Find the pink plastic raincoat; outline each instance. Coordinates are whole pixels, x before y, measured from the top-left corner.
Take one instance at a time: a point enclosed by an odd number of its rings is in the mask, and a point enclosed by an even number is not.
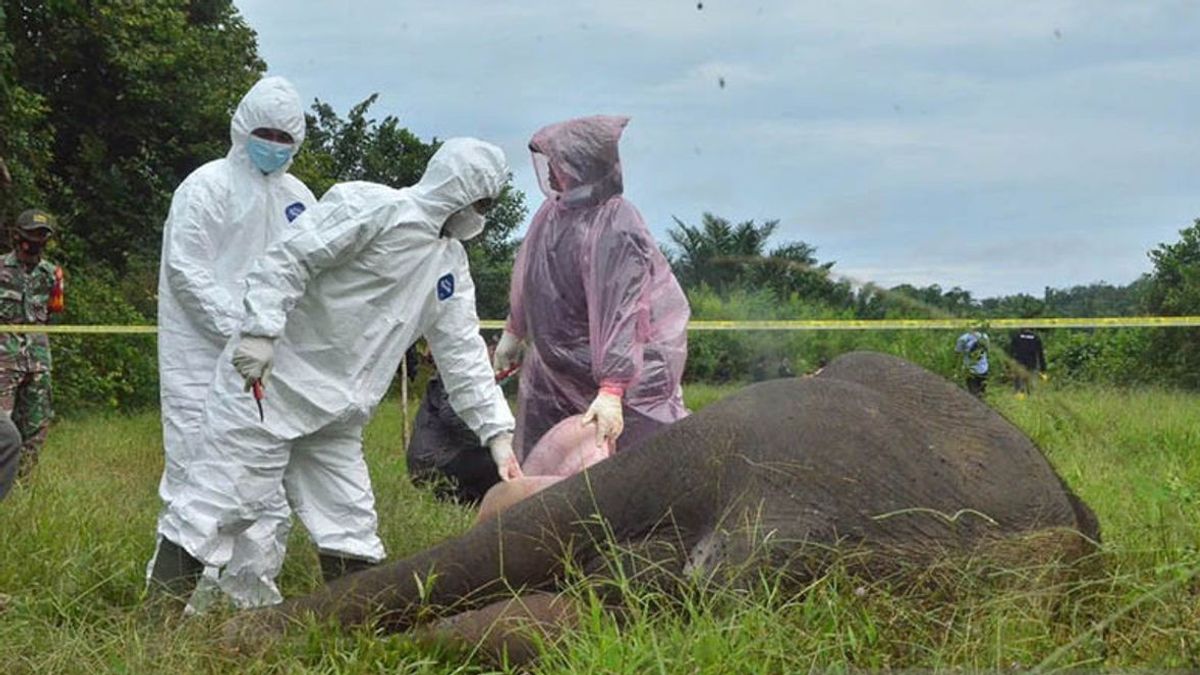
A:
[[[690,311],[684,294],[637,210],[624,197],[617,142],[629,118],[596,116],[551,125],[535,133],[530,144],[541,187],[547,198],[535,215],[516,259],[510,296],[511,310],[507,330],[529,343],[521,370],[515,446],[521,460],[538,440],[563,418],[585,412],[602,386],[623,389],[624,431],[617,442],[617,451],[631,448],[659,429],[687,415],[680,384],[686,358],[686,327]]]

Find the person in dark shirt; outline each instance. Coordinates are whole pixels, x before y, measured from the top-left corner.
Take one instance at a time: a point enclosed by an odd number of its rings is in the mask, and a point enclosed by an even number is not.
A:
[[[760,356],[752,366],[751,375],[753,382],[760,382],[768,379],[768,373],[767,356]]]
[[[1013,379],[1015,391],[1019,394],[1028,395],[1032,389],[1032,380],[1035,374],[1040,374],[1044,380],[1047,366],[1042,342],[1039,336],[1032,330],[1025,327],[1011,338],[1010,352],[1018,367],[1014,369]]]
[[[780,360],[776,375],[780,378],[787,378],[794,377],[795,373],[788,359],[785,357]]]
[[[417,486],[431,486],[438,499],[473,505],[477,505],[489,489],[501,480],[489,450],[453,410],[445,386],[436,375],[427,382],[426,392],[416,416],[413,435],[406,450],[406,461],[410,480]]]

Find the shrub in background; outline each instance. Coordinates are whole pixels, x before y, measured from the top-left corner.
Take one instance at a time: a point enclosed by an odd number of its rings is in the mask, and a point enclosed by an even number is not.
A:
[[[1071,381],[1118,385],[1158,384],[1172,386],[1171,378],[1149,363],[1149,351],[1154,331],[1143,328],[1071,330],[1046,331],[1042,334],[1049,368],[1055,375]]]
[[[91,334],[51,335],[54,402],[56,413],[68,415],[84,411],[105,410],[125,412],[158,405],[158,380],[155,336],[134,334],[101,335]],[[138,312],[122,293],[115,275],[103,268],[67,270],[67,310],[56,323],[135,325],[153,324],[153,320]]]
[[[721,370],[723,357],[735,380],[749,380],[755,362],[761,357],[766,357],[768,376],[774,376],[781,360],[787,359],[796,375],[810,372],[839,354],[857,350],[869,350],[898,355],[950,378],[956,377],[959,360],[953,349],[956,333],[944,331],[707,331],[690,333],[688,360],[685,376],[686,381],[713,381]],[[785,300],[778,299],[770,290],[735,290],[723,297],[705,286],[688,293],[694,320],[769,320],[854,319],[851,309],[836,309],[806,300],[794,294]]]

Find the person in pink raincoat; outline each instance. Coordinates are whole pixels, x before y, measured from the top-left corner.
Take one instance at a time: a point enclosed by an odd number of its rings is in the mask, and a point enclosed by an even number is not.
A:
[[[597,444],[615,440],[617,452],[633,447],[659,429],[687,416],[680,384],[687,352],[686,327],[690,313],[687,299],[637,209],[624,198],[618,143],[628,117],[594,116],[554,124],[537,131],[529,145],[545,201],[535,215],[516,259],[510,295],[510,315],[494,358],[494,368],[503,372],[522,359],[515,438],[517,457],[523,460],[538,440],[561,420],[582,413],[584,423],[596,425]]]

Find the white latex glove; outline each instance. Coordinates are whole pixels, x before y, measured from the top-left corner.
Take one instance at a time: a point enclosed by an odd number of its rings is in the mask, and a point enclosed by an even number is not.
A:
[[[504,331],[493,356],[493,367],[496,373],[500,373],[508,370],[513,366],[520,363],[524,346],[523,341],[508,331]]]
[[[273,364],[274,352],[273,347],[274,339],[266,337],[249,335],[243,335],[235,349],[232,360],[235,369],[246,381],[248,389],[253,380],[259,380],[265,383]]]
[[[512,445],[513,435],[508,432],[502,432],[494,436],[488,443],[491,456],[497,467],[501,480],[508,481],[524,477],[523,473],[513,451]]]
[[[607,438],[615,442],[623,430],[623,420],[621,396],[606,389],[602,388],[581,420],[582,424],[596,423],[596,444],[602,446]]]

